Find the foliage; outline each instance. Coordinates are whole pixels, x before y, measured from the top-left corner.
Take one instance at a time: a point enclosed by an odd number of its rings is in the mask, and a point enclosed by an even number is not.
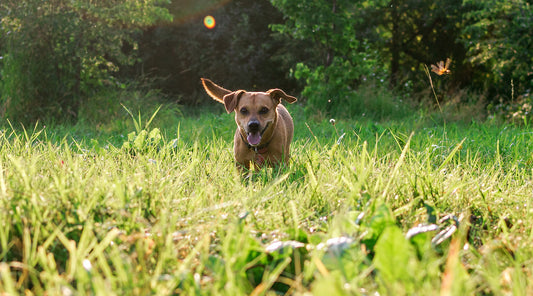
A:
[[[445,129],[431,121],[417,116],[400,122],[350,121],[338,120],[333,127],[329,122],[296,120],[291,164],[287,167],[261,170],[244,179],[235,168],[231,150],[234,128],[232,117],[222,111],[218,115],[207,112],[182,118],[180,123],[148,121],[132,116],[134,126],[115,127],[115,137],[134,131],[160,131],[159,149],[144,149],[133,156],[129,149],[120,149],[126,138],[116,145],[108,143],[109,135],[91,137],[78,125],[76,129],[64,130],[50,128],[16,129],[4,121],[0,136],[0,276],[0,294],[24,294],[167,295],[172,294],[243,295],[276,293],[330,295],[364,294],[425,295],[439,293],[447,295],[482,294],[531,294],[532,288],[531,201],[532,136],[526,128],[510,125],[448,123]],[[303,118],[303,109],[291,109],[294,118]],[[165,113],[163,107],[156,117]]]
[[[432,1],[425,0],[421,1],[410,0],[404,1],[392,0],[388,1],[370,1],[359,14],[362,20],[356,29],[363,38],[367,38],[373,49],[379,52],[379,56],[388,64],[391,86],[404,87],[405,83],[414,84],[416,90],[427,87],[427,80],[423,75],[423,66],[435,63],[448,57],[455,61],[454,66],[451,86],[463,86],[465,71],[469,71],[461,64],[464,57],[464,48],[457,38],[462,22],[464,11],[461,0],[446,1],[442,0]]]
[[[531,8],[527,1],[396,1],[367,1],[363,2],[343,1],[292,1],[275,0],[271,2],[285,14],[286,22],[272,28],[296,39],[302,38],[314,41],[316,49],[313,60],[295,53],[296,60],[293,64],[294,76],[306,83],[303,95],[310,98],[309,104],[319,110],[335,98],[342,107],[357,89],[362,78],[370,77],[370,73],[377,76],[378,80],[387,80],[394,89],[417,95],[415,99],[425,104],[434,102],[434,97],[427,92],[428,84],[423,68],[451,57],[451,72],[436,83],[439,101],[444,102],[456,99],[457,95],[465,89],[483,94],[484,102],[491,103],[503,102],[510,103],[519,96],[528,95],[531,88],[531,40]]]
[[[511,109],[510,115],[520,111],[514,105],[529,101],[533,78],[531,33],[532,11],[530,1],[425,0],[319,1],[295,1],[279,0],[243,1],[208,0],[196,1],[141,0],[125,1],[67,1],[7,0],[0,3],[0,94],[3,116],[28,122],[45,118],[78,118],[89,97],[97,96],[111,88],[127,88],[126,80],[151,78],[152,86],[172,95],[165,98],[170,102],[192,105],[208,102],[199,83],[199,77],[209,77],[228,88],[262,90],[277,87],[296,95],[303,89],[301,103],[307,104],[307,115],[330,116],[348,116],[375,111],[364,110],[368,101],[358,94],[366,88],[389,88],[393,95],[387,101],[381,100],[381,106],[398,105],[400,96],[422,106],[435,104],[435,98],[429,90],[425,67],[451,57],[451,72],[434,80],[437,98],[441,103],[489,105],[489,111]],[[213,15],[217,25],[212,29],[204,28],[202,20],[207,13]],[[459,95],[466,92],[480,93],[479,102],[472,102],[471,97]],[[171,12],[175,22],[160,22],[172,19]]]
[[[112,77],[124,65],[131,65],[136,61],[135,54],[138,47],[134,34],[142,27],[154,24],[158,21],[172,19],[166,10],[158,5],[165,2],[159,0],[141,1],[65,1],[57,0],[49,1],[25,0],[23,1],[3,1],[0,5],[0,32],[3,37],[0,49],[0,54],[3,58],[0,73],[3,82],[0,91],[3,107],[3,115],[15,120],[30,121],[47,117],[54,118],[76,117],[80,106],[88,96],[105,86],[123,86]]]
[[[469,62],[479,69],[479,82],[483,83],[483,88],[497,95],[502,101],[513,102],[518,96],[530,94],[533,89],[533,41],[530,37],[533,33],[533,9],[530,2],[521,0],[515,1],[483,1],[469,0],[464,3],[472,7],[467,16],[467,25],[463,27],[461,40],[468,49],[467,56]]]
[[[350,1],[309,1],[305,2],[287,1],[272,1],[272,3],[282,11],[287,19],[285,24],[275,25],[271,27],[280,33],[287,34],[296,39],[313,40],[312,46],[317,46],[316,59],[310,63],[298,63],[294,69],[294,77],[305,81],[305,86],[302,95],[308,99],[308,105],[312,112],[320,111],[330,113],[331,108],[340,108],[353,98],[354,91],[361,82],[371,78],[383,79],[384,74],[377,59],[376,53],[369,50],[365,40],[361,41],[357,39],[356,25],[360,20],[355,12],[360,6]]]
[[[140,154],[148,154],[151,152],[161,152],[162,149],[171,149],[176,148],[178,139],[171,140],[167,146],[163,144],[165,141],[159,128],[154,128],[150,130],[149,127],[162,106],[161,104],[154,112],[149,120],[143,125],[141,115],[139,110],[138,118],[136,119],[132,112],[127,107],[123,106],[134,122],[135,130],[127,134],[127,141],[124,141],[122,145],[122,149],[128,152],[133,156]]]

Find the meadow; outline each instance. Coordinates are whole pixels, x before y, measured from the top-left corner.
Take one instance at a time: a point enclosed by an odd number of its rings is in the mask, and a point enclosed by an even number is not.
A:
[[[527,125],[504,124],[489,120],[482,122],[450,122],[431,115],[415,113],[406,119],[376,121],[362,117],[351,119],[308,118],[299,106],[290,106],[296,128],[290,166],[265,169],[241,175],[235,167],[232,154],[233,118],[221,109],[189,112],[163,106],[156,115],[154,110],[117,111],[119,115],[106,126],[84,121],[73,127],[39,125],[23,128],[4,120],[0,138],[0,295],[278,295],[288,294],[341,295],[533,295],[533,219],[532,196],[533,134]]]

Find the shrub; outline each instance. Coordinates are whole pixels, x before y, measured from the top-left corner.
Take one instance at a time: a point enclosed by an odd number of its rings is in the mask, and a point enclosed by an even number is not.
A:
[[[356,90],[360,84],[368,79],[384,79],[386,75],[380,66],[377,57],[377,53],[371,49],[365,41],[361,41],[356,38],[357,33],[354,25],[360,22],[355,12],[358,7],[349,1],[335,1],[331,3],[323,1],[310,1],[304,4],[296,2],[279,0],[273,2],[288,18],[285,24],[272,26],[274,30],[297,39],[308,39],[314,41],[316,49],[315,56],[323,58],[298,63],[294,71],[294,77],[305,81],[305,87],[302,94],[308,101],[308,110],[323,112],[331,115],[333,110],[341,110],[344,115],[355,110],[345,109],[346,105],[351,103]]]
[[[461,40],[468,49],[467,55],[468,61],[477,68],[478,76],[475,82],[490,92],[496,94],[495,98],[511,103],[517,97],[531,92],[533,88],[533,72],[531,67],[533,60],[533,41],[530,37],[533,33],[533,10],[529,1],[492,1],[470,0],[464,3],[471,6],[471,10],[467,15],[467,24],[464,28]]]
[[[158,6],[163,0],[107,1],[99,0],[90,2],[77,0],[71,1],[53,0],[49,1],[31,0],[3,2],[0,6],[0,34],[4,36],[0,43],[0,56],[3,56],[0,72],[3,83],[0,92],[3,105],[3,115],[18,121],[31,121],[44,118],[76,117],[81,103],[92,93],[104,86],[121,86],[112,76],[121,66],[134,63],[137,46],[133,37],[139,28],[163,20],[170,20],[171,17],[167,10]]]

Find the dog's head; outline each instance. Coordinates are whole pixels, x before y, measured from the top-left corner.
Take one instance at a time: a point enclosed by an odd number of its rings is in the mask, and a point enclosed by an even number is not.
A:
[[[259,145],[263,136],[267,134],[271,128],[275,126],[277,118],[277,107],[283,98],[289,103],[293,103],[297,100],[295,97],[288,95],[281,89],[272,89],[266,92],[248,92],[243,90],[233,91],[226,90],[207,79],[201,79],[207,93],[214,99],[224,104],[227,113],[236,112],[235,119],[243,136],[251,146],[255,146]]]
[[[236,112],[235,118],[243,136],[251,146],[255,146],[259,145],[264,135],[268,133],[270,129],[276,125],[277,115],[277,106],[283,99],[290,103],[294,103],[297,99],[288,95],[280,89],[272,89],[266,92],[248,92],[241,90],[229,93],[223,97],[224,104],[228,113]]]

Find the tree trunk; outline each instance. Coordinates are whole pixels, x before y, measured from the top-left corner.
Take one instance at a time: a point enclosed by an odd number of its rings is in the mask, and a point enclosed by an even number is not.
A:
[[[397,85],[397,81],[399,69],[400,49],[400,38],[399,34],[400,34],[398,23],[399,23],[399,13],[398,0],[392,0],[390,5],[391,9],[392,34],[392,39],[390,45],[391,58],[390,73],[390,83],[391,87],[395,87]]]

